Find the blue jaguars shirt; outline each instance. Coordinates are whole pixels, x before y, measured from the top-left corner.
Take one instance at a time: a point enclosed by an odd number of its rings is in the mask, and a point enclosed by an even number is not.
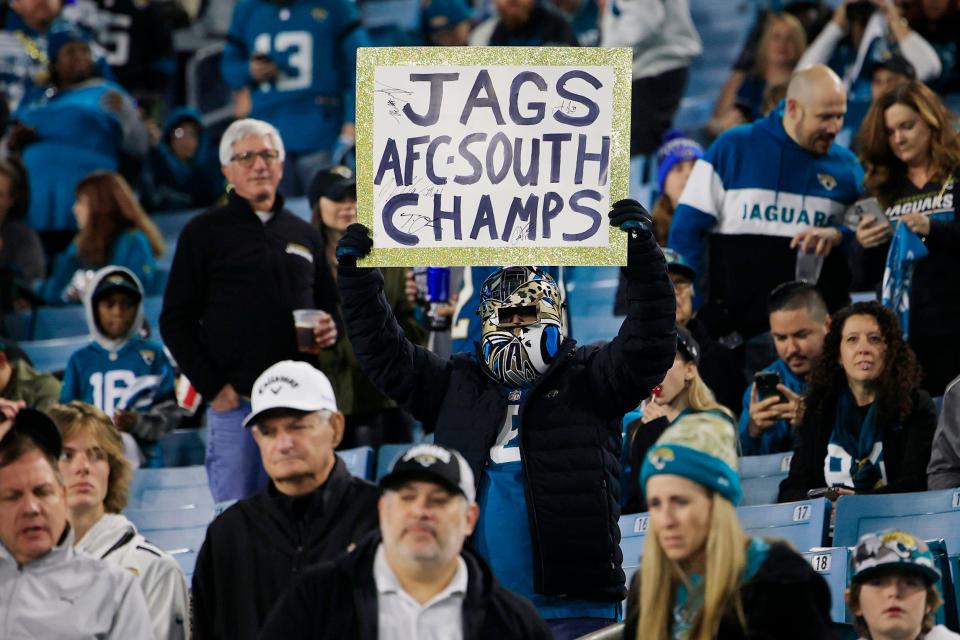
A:
[[[526,391],[514,390],[509,394],[506,418],[495,443],[490,450],[490,455],[480,483],[478,501],[481,511],[473,542],[476,550],[487,560],[501,584],[511,591],[529,599],[544,619],[572,618],[581,617],[618,619],[620,611],[619,603],[578,600],[535,594],[533,588],[532,544],[527,512],[522,463],[519,441],[519,411]]]

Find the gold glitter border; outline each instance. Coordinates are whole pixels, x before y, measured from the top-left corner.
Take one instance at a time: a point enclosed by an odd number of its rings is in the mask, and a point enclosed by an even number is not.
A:
[[[613,67],[614,75],[612,125],[610,155],[610,203],[629,197],[629,151],[632,51],[626,48],[551,47],[370,47],[357,50],[356,99],[356,134],[358,220],[370,229],[374,229],[372,146],[373,142],[374,70],[377,66],[417,66],[446,65],[461,66],[494,65],[579,67],[586,66]],[[616,266],[626,264],[626,233],[610,228],[608,247],[403,248],[374,248],[362,262],[363,266],[502,266],[519,264]]]

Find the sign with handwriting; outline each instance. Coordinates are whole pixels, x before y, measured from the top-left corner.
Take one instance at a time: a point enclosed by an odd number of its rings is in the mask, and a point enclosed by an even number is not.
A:
[[[580,265],[626,264],[626,236],[608,225],[610,203],[628,196],[631,55],[628,49],[474,47],[432,48],[365,48],[358,50],[357,101],[357,177],[359,220],[373,231],[374,250],[361,264],[384,266],[553,264]]]

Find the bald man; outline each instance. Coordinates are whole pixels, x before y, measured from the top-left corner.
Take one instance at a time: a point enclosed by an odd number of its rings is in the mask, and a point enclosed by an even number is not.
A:
[[[770,291],[781,283],[795,279],[799,251],[825,258],[817,286],[832,311],[847,303],[850,275],[842,252],[844,229],[841,223],[844,209],[858,198],[864,172],[853,153],[832,143],[842,126],[847,100],[841,80],[825,65],[817,65],[793,74],[786,97],[767,117],[723,133],[696,163],[673,218],[668,245],[683,255],[702,276],[698,293],[706,298],[699,315],[716,338],[728,337],[733,345],[753,340],[756,345],[767,345],[768,317],[764,304]],[[761,347],[755,358],[761,367],[776,356]]]

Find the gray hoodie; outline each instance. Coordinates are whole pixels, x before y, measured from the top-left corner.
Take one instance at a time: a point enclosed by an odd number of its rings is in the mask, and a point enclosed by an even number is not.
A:
[[[949,384],[944,394],[942,407],[939,416],[937,428],[933,440],[930,460],[927,468],[928,480],[928,490],[944,489],[960,487],[960,376]]]

